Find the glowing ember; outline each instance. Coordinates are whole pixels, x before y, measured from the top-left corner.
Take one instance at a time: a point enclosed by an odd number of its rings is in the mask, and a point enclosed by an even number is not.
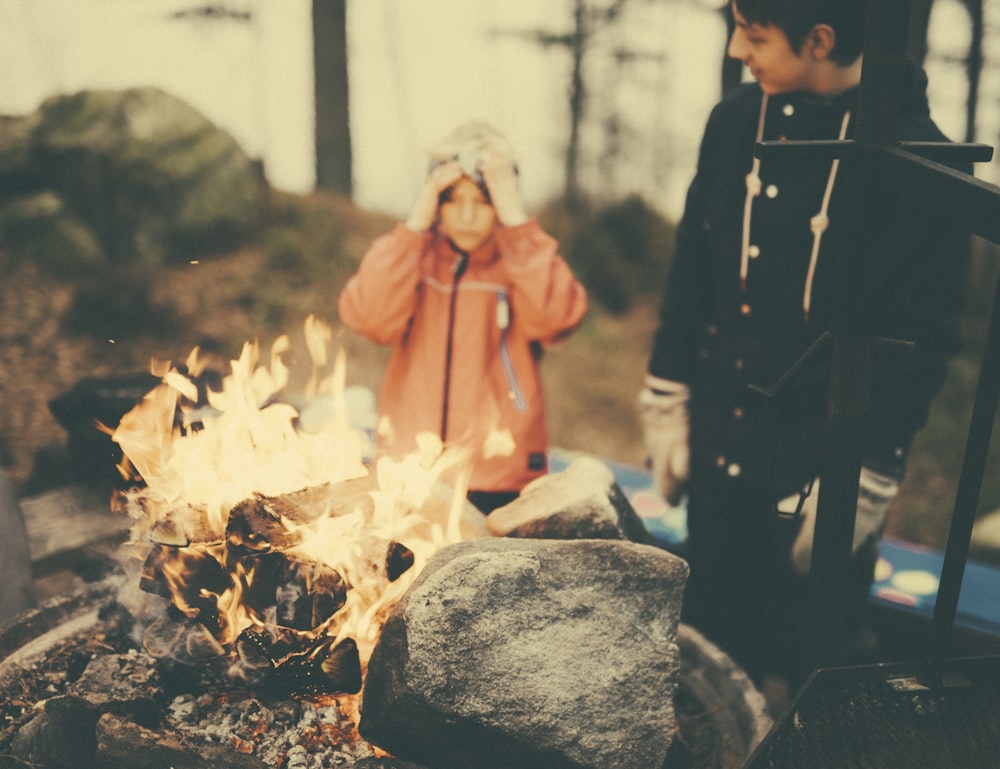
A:
[[[291,377],[283,359],[291,348],[287,336],[274,342],[268,366],[262,365],[257,344],[246,344],[217,389],[205,385],[207,364],[195,348],[183,366],[153,365],[163,382],[121,420],[112,437],[123,449],[122,475],[138,483],[116,501],[133,517],[132,541],[144,563],[140,587],[169,601],[171,611],[149,623],[143,643],[152,654],[195,658],[237,654],[236,672],[246,675],[281,671],[280,685],[308,692],[356,691],[383,620],[431,555],[448,543],[486,534],[479,515],[464,499],[469,454],[445,447],[428,435],[419,453],[398,463],[381,457],[372,473],[365,456],[371,451],[367,433],[352,426],[344,401],[345,365],[342,350],[327,377],[331,328],[310,316],[304,329],[313,367],[306,389],[307,403],[321,397],[332,403],[332,418],[303,430],[298,409],[282,398]]]

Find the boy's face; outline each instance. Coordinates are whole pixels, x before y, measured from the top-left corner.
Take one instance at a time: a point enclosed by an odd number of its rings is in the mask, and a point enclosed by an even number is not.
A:
[[[439,231],[448,238],[462,251],[472,251],[484,242],[492,233],[496,223],[496,215],[492,205],[478,185],[467,176],[463,176],[444,194],[439,209]]]
[[[748,22],[741,14],[736,3],[732,1],[731,6],[735,22],[735,27],[726,52],[731,57],[743,61],[764,92],[770,95],[801,90],[814,90],[817,63],[811,54],[812,49],[809,40],[805,41],[798,54],[794,51],[783,29],[775,25],[764,25]]]

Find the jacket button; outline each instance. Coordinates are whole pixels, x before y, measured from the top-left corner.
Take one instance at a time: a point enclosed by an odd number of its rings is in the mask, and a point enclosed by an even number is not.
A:
[[[761,252],[759,246],[755,245],[750,245],[748,248],[748,254],[750,258],[758,258]]]
[[[741,407],[735,407],[733,410],[733,417],[738,420],[743,418],[745,415],[745,410]]]
[[[751,305],[745,303],[740,306],[740,312],[745,316],[749,316],[752,311]]]
[[[773,199],[777,197],[779,191],[777,186],[773,184],[767,186],[765,190],[765,194],[769,199]]]
[[[717,456],[716,462],[717,466],[721,468],[725,466],[727,461],[725,456]]]
[[[716,336],[718,332],[717,326],[714,324],[710,324],[708,327],[708,334],[711,336]]]
[[[737,477],[741,474],[742,470],[741,466],[736,463],[731,463],[726,469],[727,474],[731,477]]]
[[[784,115],[790,117],[794,115],[795,109],[794,105],[788,103],[783,106],[782,111]]]
[[[742,370],[744,363],[742,359],[736,359],[734,362],[734,367],[738,370]]]

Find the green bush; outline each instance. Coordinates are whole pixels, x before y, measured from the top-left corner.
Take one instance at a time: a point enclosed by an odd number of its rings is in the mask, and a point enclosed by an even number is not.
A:
[[[573,216],[557,205],[550,206],[540,217],[545,228],[560,240],[564,254],[594,300],[611,314],[622,315],[629,311],[637,301],[659,296],[674,247],[674,225],[636,195],[600,208]]]

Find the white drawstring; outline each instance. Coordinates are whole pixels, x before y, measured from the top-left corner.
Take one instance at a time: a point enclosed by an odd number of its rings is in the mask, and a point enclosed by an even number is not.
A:
[[[838,157],[832,161],[820,211],[810,219],[810,228],[813,233],[813,243],[803,296],[803,310],[805,319],[808,320],[811,303],[812,288],[822,237],[829,225],[828,209],[840,161]],[[745,199],[742,236],[740,273],[741,293],[746,291],[750,253],[750,231],[753,200],[761,194],[762,182],[759,174],[760,160],[755,155],[751,171],[745,177],[747,191]],[[768,94],[763,94],[762,98],[755,143],[759,143],[763,137],[768,98]],[[851,115],[850,109],[844,113],[838,139],[842,142],[845,138]]]
[[[748,272],[749,256],[749,240],[752,206],[753,200],[760,195],[762,184],[759,174],[760,160],[755,154],[751,171],[744,177],[747,190],[744,209],[740,274],[741,292],[745,292]],[[769,94],[763,93],[755,143],[762,141]]]
[[[835,158],[832,162],[820,211],[810,219],[810,227],[813,233],[813,244],[803,297],[803,308],[805,320],[808,321],[811,304],[812,286],[822,238],[829,225],[828,209],[840,161],[839,157]],[[851,113],[848,109],[844,114],[838,138],[841,142],[845,139]]]

